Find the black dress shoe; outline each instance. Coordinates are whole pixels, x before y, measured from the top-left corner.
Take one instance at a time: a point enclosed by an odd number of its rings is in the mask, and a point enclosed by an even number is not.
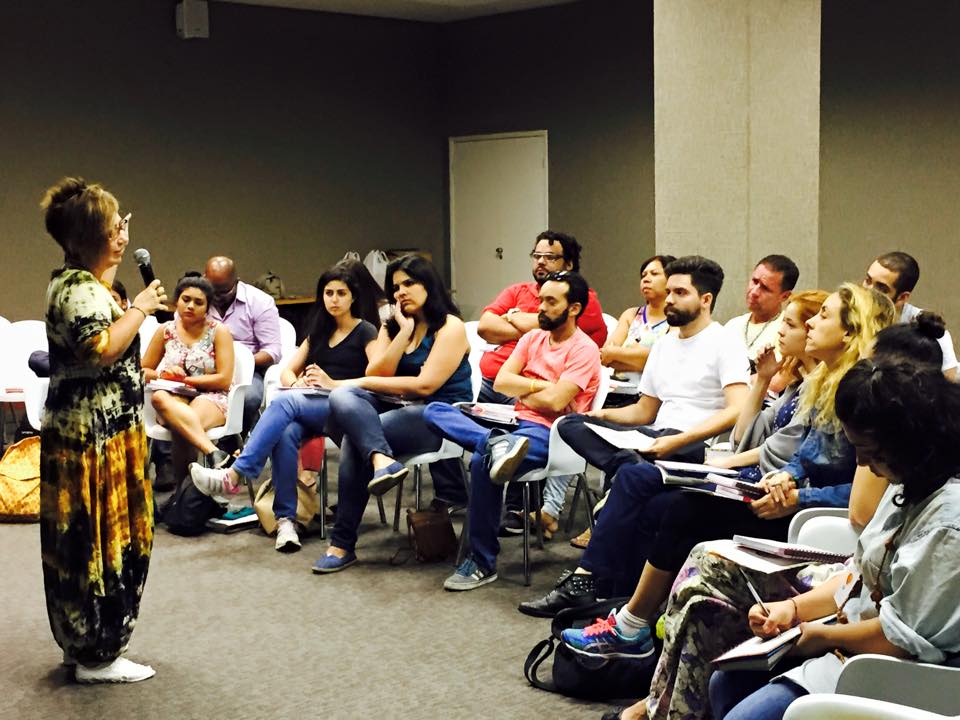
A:
[[[552,618],[563,609],[587,606],[596,602],[596,580],[592,574],[577,574],[571,571],[565,571],[561,576],[555,588],[542,598],[537,600],[521,603],[517,608],[522,613],[533,617]]]

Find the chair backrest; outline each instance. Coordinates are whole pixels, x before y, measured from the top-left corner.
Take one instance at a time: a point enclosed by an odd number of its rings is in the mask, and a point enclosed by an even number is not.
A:
[[[283,318],[279,318],[281,342],[281,359],[278,360],[278,363],[289,358],[295,351],[297,346],[296,337],[296,330],[292,324],[287,320]]]
[[[792,518],[788,532],[788,542],[809,545],[832,552],[854,553],[858,536],[849,521],[847,509],[829,508],[809,508],[800,511]]]
[[[617,318],[607,313],[602,313],[603,318],[607,329],[608,336],[613,333],[617,326],[619,321]]]
[[[159,326],[159,322],[155,316],[151,315],[145,318],[140,327],[138,332],[140,339],[140,352],[142,358],[149,344],[156,332]]]
[[[479,337],[477,330],[478,326],[478,321],[469,321],[464,323],[470,349],[468,357],[471,368],[471,379],[473,395],[475,402],[479,396],[482,382],[482,374],[480,368],[480,360],[484,352],[497,347],[488,343]]]
[[[28,359],[31,353],[38,350],[49,350],[45,322],[38,320],[25,320],[11,323],[3,330],[3,344],[0,350],[0,389],[22,389],[35,376],[28,366]]]
[[[591,410],[597,410],[602,409],[610,390],[610,380],[612,376],[613,369],[605,366],[601,366],[601,370],[598,388],[591,405]]]
[[[252,383],[255,366],[253,354],[246,346],[234,340],[234,364],[233,383],[228,394],[228,404],[224,425],[211,429],[207,434],[213,439],[230,435],[240,434],[242,430],[245,393]]]

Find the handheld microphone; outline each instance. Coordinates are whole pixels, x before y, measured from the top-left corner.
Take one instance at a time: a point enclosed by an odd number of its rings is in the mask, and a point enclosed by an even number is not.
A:
[[[144,282],[145,286],[149,286],[156,278],[152,267],[150,254],[145,248],[139,248],[133,252],[135,261],[137,262],[141,276]]]

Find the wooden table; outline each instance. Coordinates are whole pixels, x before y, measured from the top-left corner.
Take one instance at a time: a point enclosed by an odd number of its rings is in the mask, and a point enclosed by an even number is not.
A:
[[[316,296],[295,296],[280,298],[275,301],[278,308],[279,315],[290,322],[295,327],[298,344],[302,343],[306,333],[306,329],[305,325],[310,311],[316,300]]]

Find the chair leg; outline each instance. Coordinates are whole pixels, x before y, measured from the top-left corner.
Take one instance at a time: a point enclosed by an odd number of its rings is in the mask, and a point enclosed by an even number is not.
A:
[[[525,586],[531,585],[529,536],[530,532],[529,522],[530,506],[530,483],[523,483],[523,523],[524,527],[523,538],[523,560],[524,580]]]
[[[421,495],[422,473],[422,465],[416,465],[414,468],[414,481],[415,507],[416,511],[421,511]]]
[[[572,531],[573,523],[576,513],[582,489],[582,485],[584,476],[580,473],[577,477],[577,481],[573,497],[571,502],[569,514],[566,521],[565,530],[568,535]]]
[[[319,475],[320,491],[320,539],[326,539],[326,513],[328,498],[328,476],[327,453],[325,446],[321,462],[321,467]]]
[[[393,526],[394,533],[399,531],[400,515],[402,503],[403,481],[401,481],[397,487],[394,519]]]
[[[535,489],[534,496],[536,511],[535,509],[536,517],[535,515],[538,541],[538,548],[543,551],[544,548],[544,540],[543,535],[541,510],[542,506],[542,500],[540,496],[540,486],[538,481]],[[530,483],[526,483],[528,486]]]

